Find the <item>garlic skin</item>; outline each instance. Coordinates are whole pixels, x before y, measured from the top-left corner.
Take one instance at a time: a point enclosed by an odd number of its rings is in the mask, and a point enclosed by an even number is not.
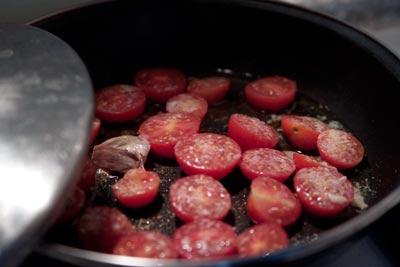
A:
[[[124,173],[130,169],[138,168],[143,166],[147,159],[147,156],[150,150],[150,145],[148,141],[141,137],[130,135],[124,135],[109,139],[98,145],[94,146],[92,156],[92,160],[98,167],[106,170]]]

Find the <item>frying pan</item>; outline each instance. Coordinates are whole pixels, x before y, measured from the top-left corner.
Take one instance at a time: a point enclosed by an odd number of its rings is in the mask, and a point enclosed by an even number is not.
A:
[[[299,93],[295,104],[283,112],[322,116],[330,120],[338,120],[358,137],[366,147],[367,156],[359,167],[346,173],[354,182],[364,187],[363,193],[369,208],[362,211],[350,208],[337,218],[330,220],[318,220],[304,216],[298,224],[289,229],[294,245],[284,251],[261,257],[224,259],[219,261],[187,261],[142,259],[108,255],[72,247],[74,241],[69,234],[51,234],[39,250],[43,254],[78,265],[105,266],[197,266],[267,264],[280,266],[303,259],[347,240],[369,225],[400,201],[400,163],[398,133],[399,118],[397,108],[400,91],[400,63],[396,56],[370,37],[334,19],[293,6],[275,2],[251,0],[216,1],[140,0],[136,1],[108,1],[63,12],[40,19],[32,23],[60,37],[75,49],[87,65],[96,89],[114,83],[132,83],[134,73],[140,68],[157,66],[181,68],[189,77],[216,74],[228,76],[234,81],[234,88],[228,96],[229,101],[211,109],[202,129],[224,133],[226,119],[232,112],[242,112],[268,120],[270,114],[253,109],[244,103],[242,89],[246,82],[264,75],[283,75],[298,81]],[[169,233],[177,226],[164,209],[163,199],[165,195],[161,194],[155,205],[138,213],[127,212],[136,225],[142,215],[149,220],[150,227]],[[248,184],[235,171],[224,183],[237,199],[236,210],[226,219],[240,230],[249,224],[238,210],[243,206]],[[148,167],[160,172],[165,180],[175,180],[180,174],[175,163],[152,157]],[[138,122],[116,126],[104,125],[98,142],[123,132],[135,133]],[[107,202],[116,205],[108,196],[94,199],[94,204]],[[163,107],[151,106],[145,116],[149,116]]]

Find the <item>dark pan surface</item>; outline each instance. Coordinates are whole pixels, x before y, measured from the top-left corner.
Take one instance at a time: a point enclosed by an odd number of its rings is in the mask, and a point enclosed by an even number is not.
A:
[[[37,25],[57,35],[69,43],[80,55],[87,65],[97,89],[115,83],[132,83],[134,74],[139,68],[159,66],[178,67],[191,77],[221,72],[234,78],[236,90],[228,97],[234,101],[223,103],[211,111],[203,125],[203,130],[222,132],[229,113],[241,111],[268,120],[269,114],[256,111],[245,104],[239,92],[245,82],[259,76],[280,74],[296,80],[299,86],[299,95],[296,106],[286,111],[307,115],[322,115],[341,122],[360,139],[366,148],[367,156],[360,167],[346,174],[367,190],[366,201],[371,207],[353,220],[345,220],[359,212],[351,208],[334,221],[316,221],[305,216],[299,224],[290,229],[293,243],[314,240],[317,234],[324,230],[315,246],[306,246],[281,254],[283,259],[310,254],[353,234],[375,219],[400,199],[395,193],[400,181],[399,173],[400,163],[398,132],[399,119],[397,106],[400,95],[399,74],[399,63],[395,57],[369,38],[337,22],[297,9],[261,1],[232,1],[231,5],[223,1],[208,2],[194,1],[121,1],[103,4],[73,11],[38,22]],[[237,171],[224,181],[231,192],[236,192],[234,203],[241,202],[245,195],[247,183]],[[174,163],[152,158],[148,165],[172,181],[178,177],[179,171]],[[177,224],[163,208],[163,195],[153,207],[155,212],[161,208],[160,229],[169,234]],[[244,211],[242,205],[237,205],[228,219],[236,224],[239,231],[250,223],[242,215]],[[135,132],[136,124],[109,129],[105,124],[100,136],[100,141],[125,131]],[[152,222],[148,224],[132,213],[135,223],[143,228],[156,228],[151,212],[143,210]],[[97,203],[104,201],[98,198]]]

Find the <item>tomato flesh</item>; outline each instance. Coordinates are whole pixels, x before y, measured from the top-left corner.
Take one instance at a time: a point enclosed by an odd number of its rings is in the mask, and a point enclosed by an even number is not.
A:
[[[132,169],[125,173],[122,179],[121,179],[111,187],[114,195],[120,203],[127,207],[134,208],[144,207],[152,202],[156,197],[158,193],[160,184],[160,179],[157,173],[138,168],[139,169]]]
[[[270,224],[262,224],[254,226],[248,229],[239,235],[237,239],[238,251],[241,256],[254,256],[264,254],[264,255],[287,248],[289,244],[288,235],[280,225],[274,224],[268,223]]]
[[[220,258],[233,255],[237,252],[236,243],[236,234],[231,226],[220,221],[216,221],[207,219],[199,219],[178,228],[173,234],[172,238],[175,248],[180,256],[181,257],[187,259],[216,258]]]
[[[281,182],[285,181],[295,170],[295,165],[292,159],[291,159],[284,153],[280,151],[272,149],[266,148],[261,148],[257,149],[253,149],[249,150],[243,153],[242,159],[239,165],[242,172],[248,179],[252,180],[259,176],[266,176],[277,180]]]
[[[143,113],[145,106],[146,99],[145,95],[142,90],[136,87],[128,85],[115,85],[113,86],[107,87],[101,90],[96,93],[96,116],[102,120],[108,122],[122,122],[131,121],[139,117]]]
[[[79,215],[85,203],[86,198],[85,193],[81,188],[77,187],[76,187],[72,194],[68,199],[63,213],[59,219],[58,222],[62,224],[68,223],[72,223]]]
[[[92,123],[92,128],[90,138],[90,144],[92,144],[95,140],[98,134],[100,129],[101,123],[100,119],[97,118],[96,117]]]
[[[231,207],[231,198],[229,193],[221,183],[209,176],[203,175],[194,175],[181,178],[171,185],[169,193],[169,197],[171,208],[178,218],[185,222],[189,222],[199,218],[205,218],[217,220],[223,219],[229,211]]]
[[[250,149],[259,148],[272,148],[276,146],[279,141],[279,135],[275,129],[264,122],[256,118],[240,114],[233,114],[230,118],[228,124],[228,136],[230,137],[238,143],[243,151]]]
[[[201,174],[209,175],[216,179],[220,179],[228,175],[239,162],[241,155],[241,150],[239,145],[229,137],[222,135],[210,133],[199,133],[180,140],[175,147],[175,153],[177,161],[182,170],[188,175]]]
[[[335,168],[319,158],[306,155],[294,152],[293,153],[293,160],[295,164],[296,168],[297,171],[303,168],[316,167],[330,167]]]
[[[319,217],[332,217],[336,215],[348,206],[349,206],[354,197],[353,187],[350,181],[343,175],[333,168],[321,167],[313,167],[311,168],[303,168],[297,172],[294,178],[294,185],[298,196],[304,208],[310,213]]]
[[[164,113],[156,115],[149,118],[140,125],[139,132],[140,136],[148,140],[151,146],[151,151],[155,154],[169,158],[174,158],[174,147],[179,140],[184,137],[197,133],[200,127],[200,119],[189,114],[177,113]]]
[[[252,181],[250,192],[247,203],[247,213],[254,223],[275,223],[284,226],[291,225],[298,219],[301,214],[301,206],[299,201],[291,191],[283,184],[273,179],[264,176],[260,176]]]
[[[186,83],[186,78],[184,74],[178,70],[174,69],[166,68],[154,68],[152,69],[145,69],[138,72],[135,77],[135,85],[143,90],[147,98],[155,102],[166,102],[168,99],[185,91]]]
[[[290,104],[294,100],[297,89],[296,82],[287,78],[280,76],[272,76],[260,79],[250,83],[245,87],[245,95],[250,104],[256,107],[272,111],[277,111],[284,108]]]
[[[152,258],[165,259],[171,259],[179,257],[175,250],[171,239],[163,234],[153,231],[142,231],[144,232],[139,232],[126,236],[122,237],[117,243],[113,249],[113,254],[120,255],[138,257]]]
[[[347,169],[352,168],[356,166],[362,161],[364,154],[364,148],[360,141],[350,133],[340,130],[334,129],[330,129],[320,134],[317,142],[318,150],[322,159],[323,159],[332,165],[340,169]]]
[[[95,185],[95,177],[97,169],[97,167],[93,162],[92,160],[88,159],[87,159],[83,168],[80,179],[78,182],[78,186],[84,190],[86,192],[88,192],[89,191],[91,187]]]
[[[207,100],[208,103],[211,104],[217,103],[223,99],[231,87],[231,83],[229,79],[224,77],[208,77],[201,79],[194,79],[190,81],[187,90],[191,94],[202,97]]]
[[[203,98],[195,95],[184,93],[185,94],[180,94],[169,99],[166,104],[166,111],[169,113],[186,113],[198,117],[202,119],[205,115],[207,113],[208,105],[207,101]]]

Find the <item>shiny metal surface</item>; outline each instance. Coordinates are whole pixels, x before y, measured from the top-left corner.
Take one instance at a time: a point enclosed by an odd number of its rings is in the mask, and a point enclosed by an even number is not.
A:
[[[68,190],[72,185],[82,157],[85,152],[92,116],[92,91],[90,79],[86,69],[77,54],[61,40],[47,32],[34,27],[10,24],[0,24],[0,171],[1,175],[0,198],[0,266],[15,266],[40,238],[47,228],[55,219],[62,206]]]

